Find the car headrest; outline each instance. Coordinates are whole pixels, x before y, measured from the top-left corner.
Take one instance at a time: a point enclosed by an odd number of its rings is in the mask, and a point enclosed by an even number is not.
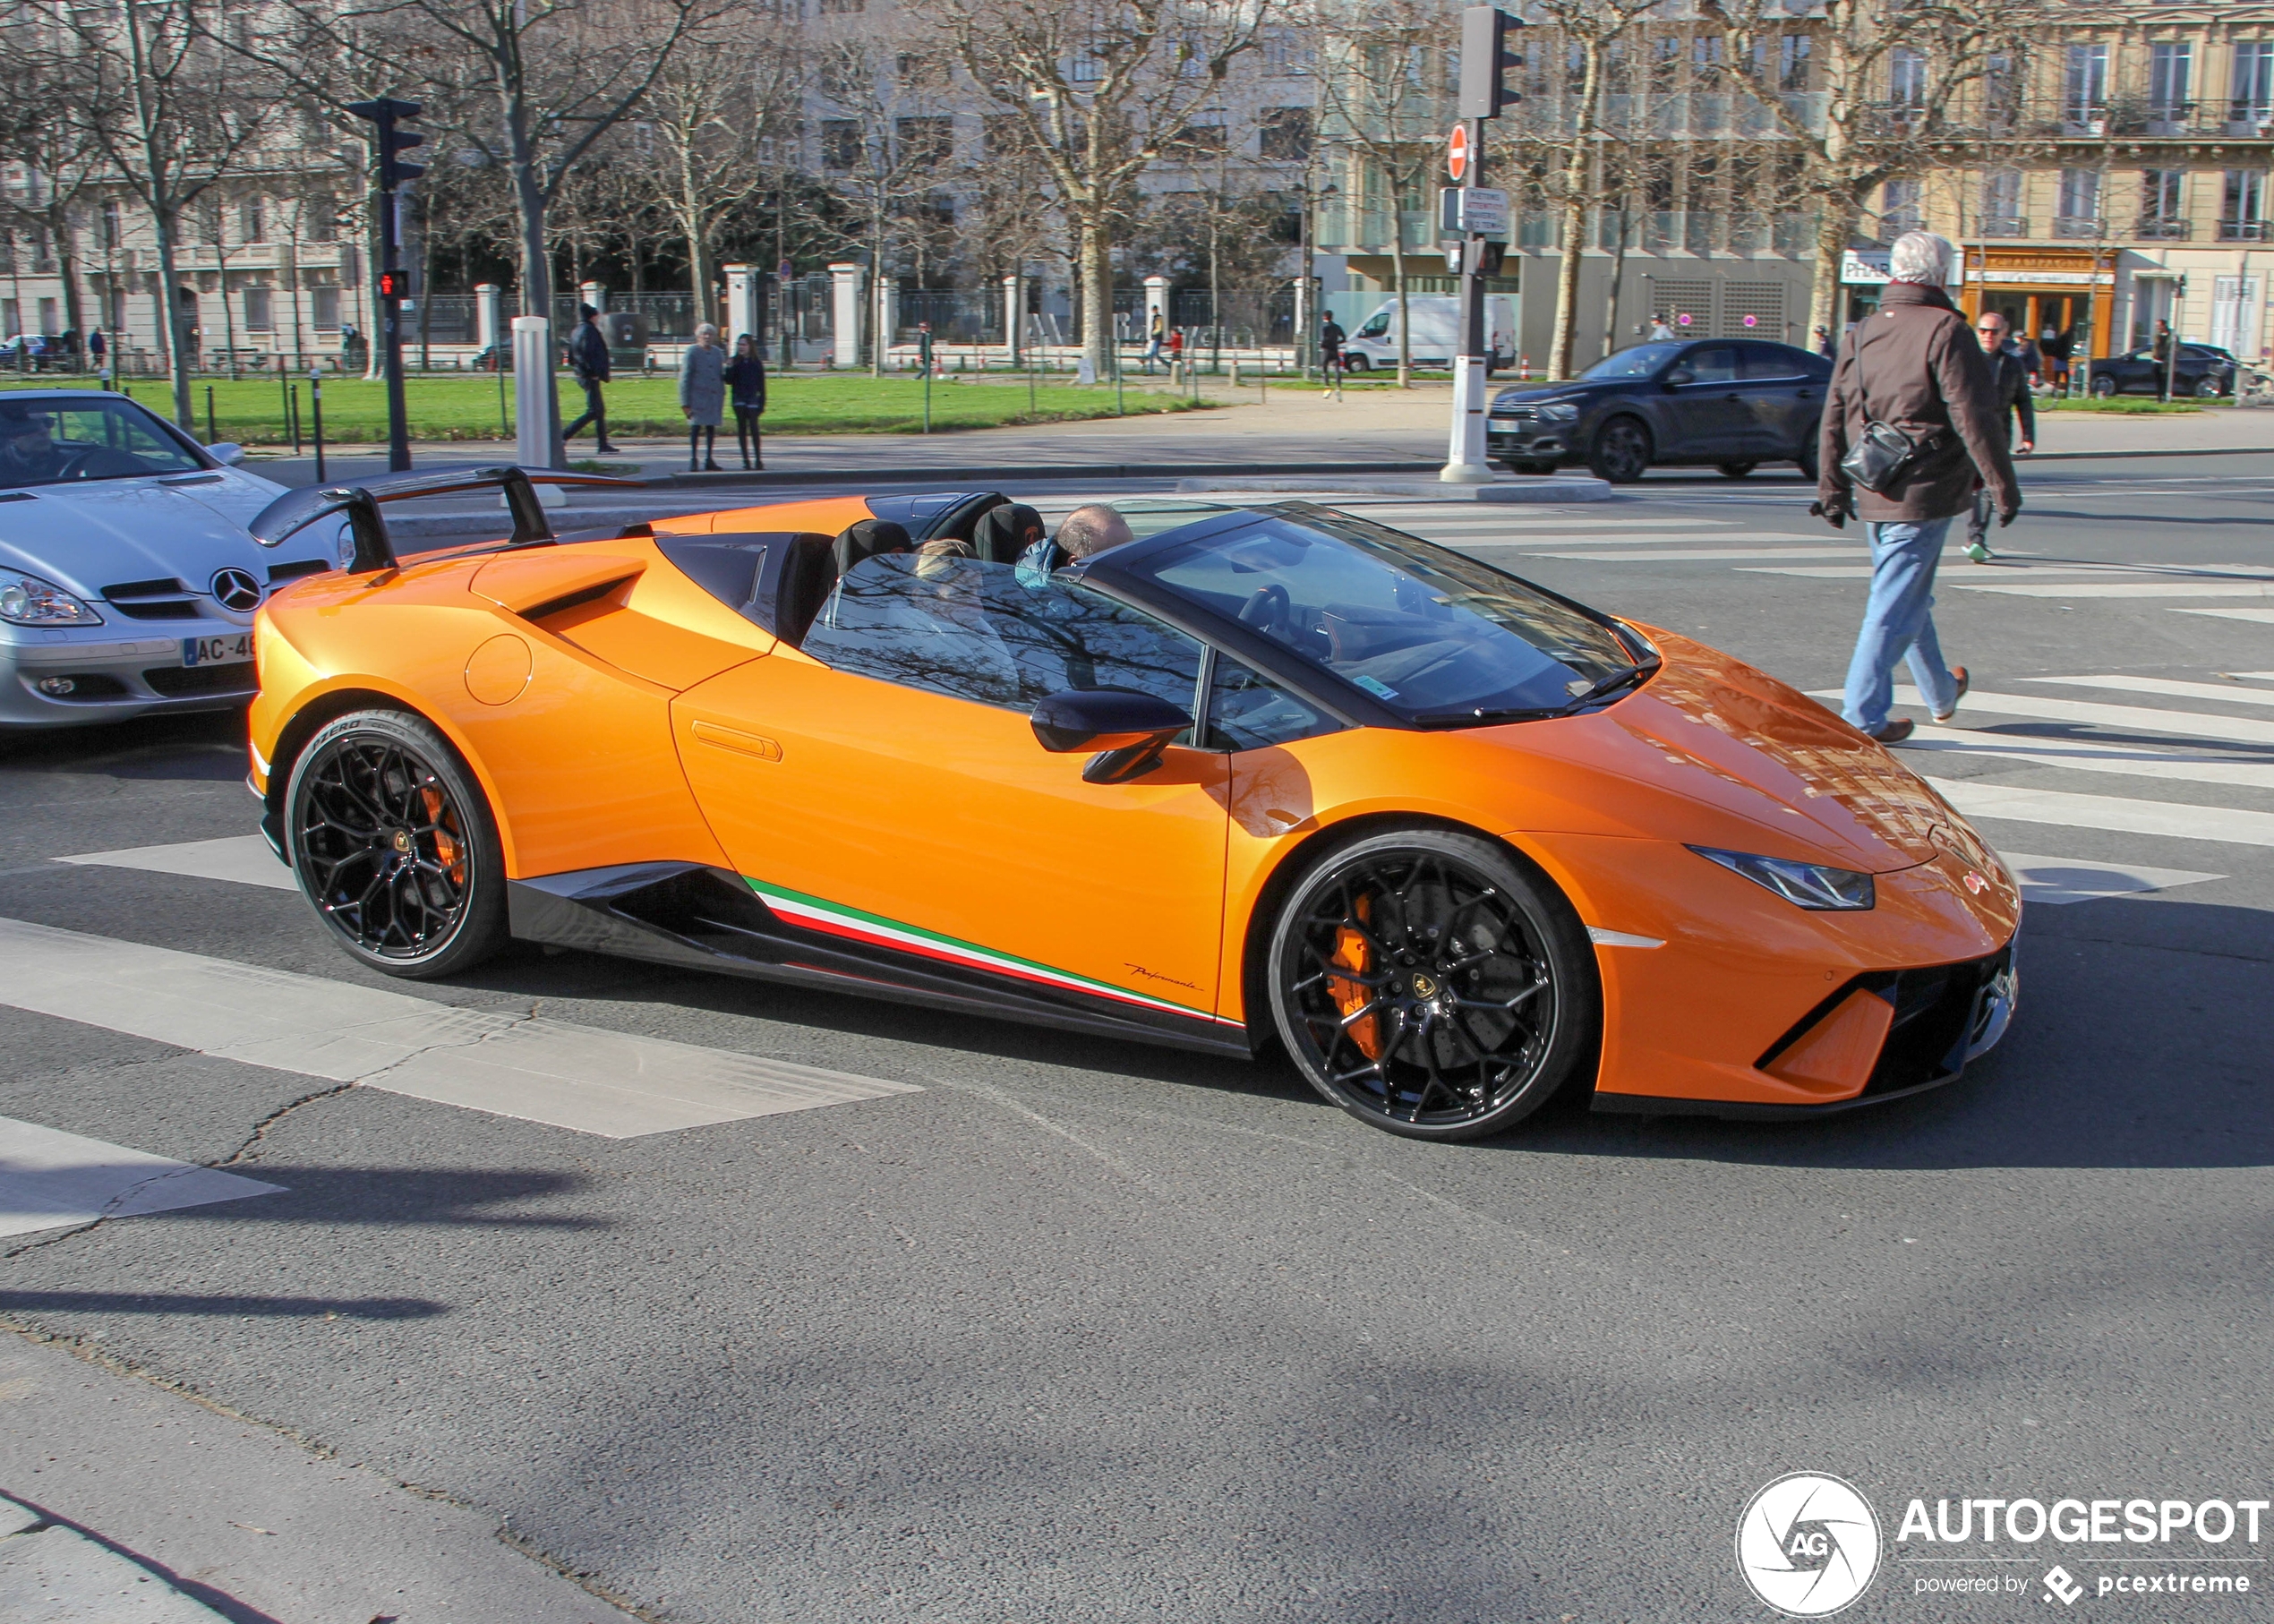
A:
[[[979,518],[973,535],[973,551],[981,560],[1013,566],[1028,547],[1044,537],[1047,530],[1038,511],[1026,504],[1010,503],[992,509]]]
[[[841,577],[868,558],[885,553],[904,553],[911,551],[912,544],[908,530],[894,521],[872,518],[859,521],[842,532],[834,540],[835,571]]]

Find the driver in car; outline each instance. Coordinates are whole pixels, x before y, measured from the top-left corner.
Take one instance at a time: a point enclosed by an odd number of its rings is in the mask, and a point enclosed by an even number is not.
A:
[[[51,481],[59,478],[64,459],[51,435],[52,420],[48,415],[16,406],[0,405],[0,486]]]

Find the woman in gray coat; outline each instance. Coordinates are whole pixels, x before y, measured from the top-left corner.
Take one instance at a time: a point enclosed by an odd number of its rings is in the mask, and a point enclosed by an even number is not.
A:
[[[684,352],[680,372],[679,398],[690,429],[690,471],[722,471],[712,455],[716,430],[722,422],[725,397],[724,376],[725,353],[717,341],[717,328],[705,322],[696,329],[696,343]]]

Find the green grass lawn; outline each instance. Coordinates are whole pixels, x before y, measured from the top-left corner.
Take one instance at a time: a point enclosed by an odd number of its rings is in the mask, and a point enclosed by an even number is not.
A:
[[[1038,382],[1031,399],[1024,379],[934,382],[930,426],[936,431],[1073,421],[1195,409],[1196,403],[1176,394],[1127,385],[1118,409],[1111,384],[1084,388],[1060,382]],[[924,428],[924,385],[920,379],[839,373],[771,379],[764,429],[770,433],[907,433]],[[508,376],[502,420],[496,377],[412,377],[406,383],[411,436],[428,440],[511,439],[512,380]],[[262,446],[289,443],[279,383],[273,375],[261,380],[196,380],[192,387],[200,438]],[[684,433],[674,377],[637,376],[608,386],[607,403],[611,437]],[[322,389],[326,442],[377,442],[386,436],[384,385],[358,379],[326,378]],[[126,384],[133,397],[171,417],[171,390],[162,379],[135,379]],[[584,410],[583,395],[564,374],[557,389],[564,423]],[[58,376],[0,387],[84,387],[83,381]],[[297,380],[303,434],[312,432],[309,385]],[[208,388],[213,398],[212,433],[207,433]]]
[[[2158,415],[2200,413],[2204,407],[2190,400],[2160,402],[2150,396],[2120,396],[2103,398],[2088,397],[2047,398],[2037,401],[2036,409],[2041,412],[2075,412],[2110,415]]]

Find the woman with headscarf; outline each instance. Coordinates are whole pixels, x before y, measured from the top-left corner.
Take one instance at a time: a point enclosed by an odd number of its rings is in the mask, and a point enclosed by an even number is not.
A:
[[[717,328],[705,322],[696,329],[696,342],[683,353],[679,382],[680,403],[690,429],[690,471],[722,471],[714,458],[715,432],[722,421],[725,399],[724,351],[717,343]]]

